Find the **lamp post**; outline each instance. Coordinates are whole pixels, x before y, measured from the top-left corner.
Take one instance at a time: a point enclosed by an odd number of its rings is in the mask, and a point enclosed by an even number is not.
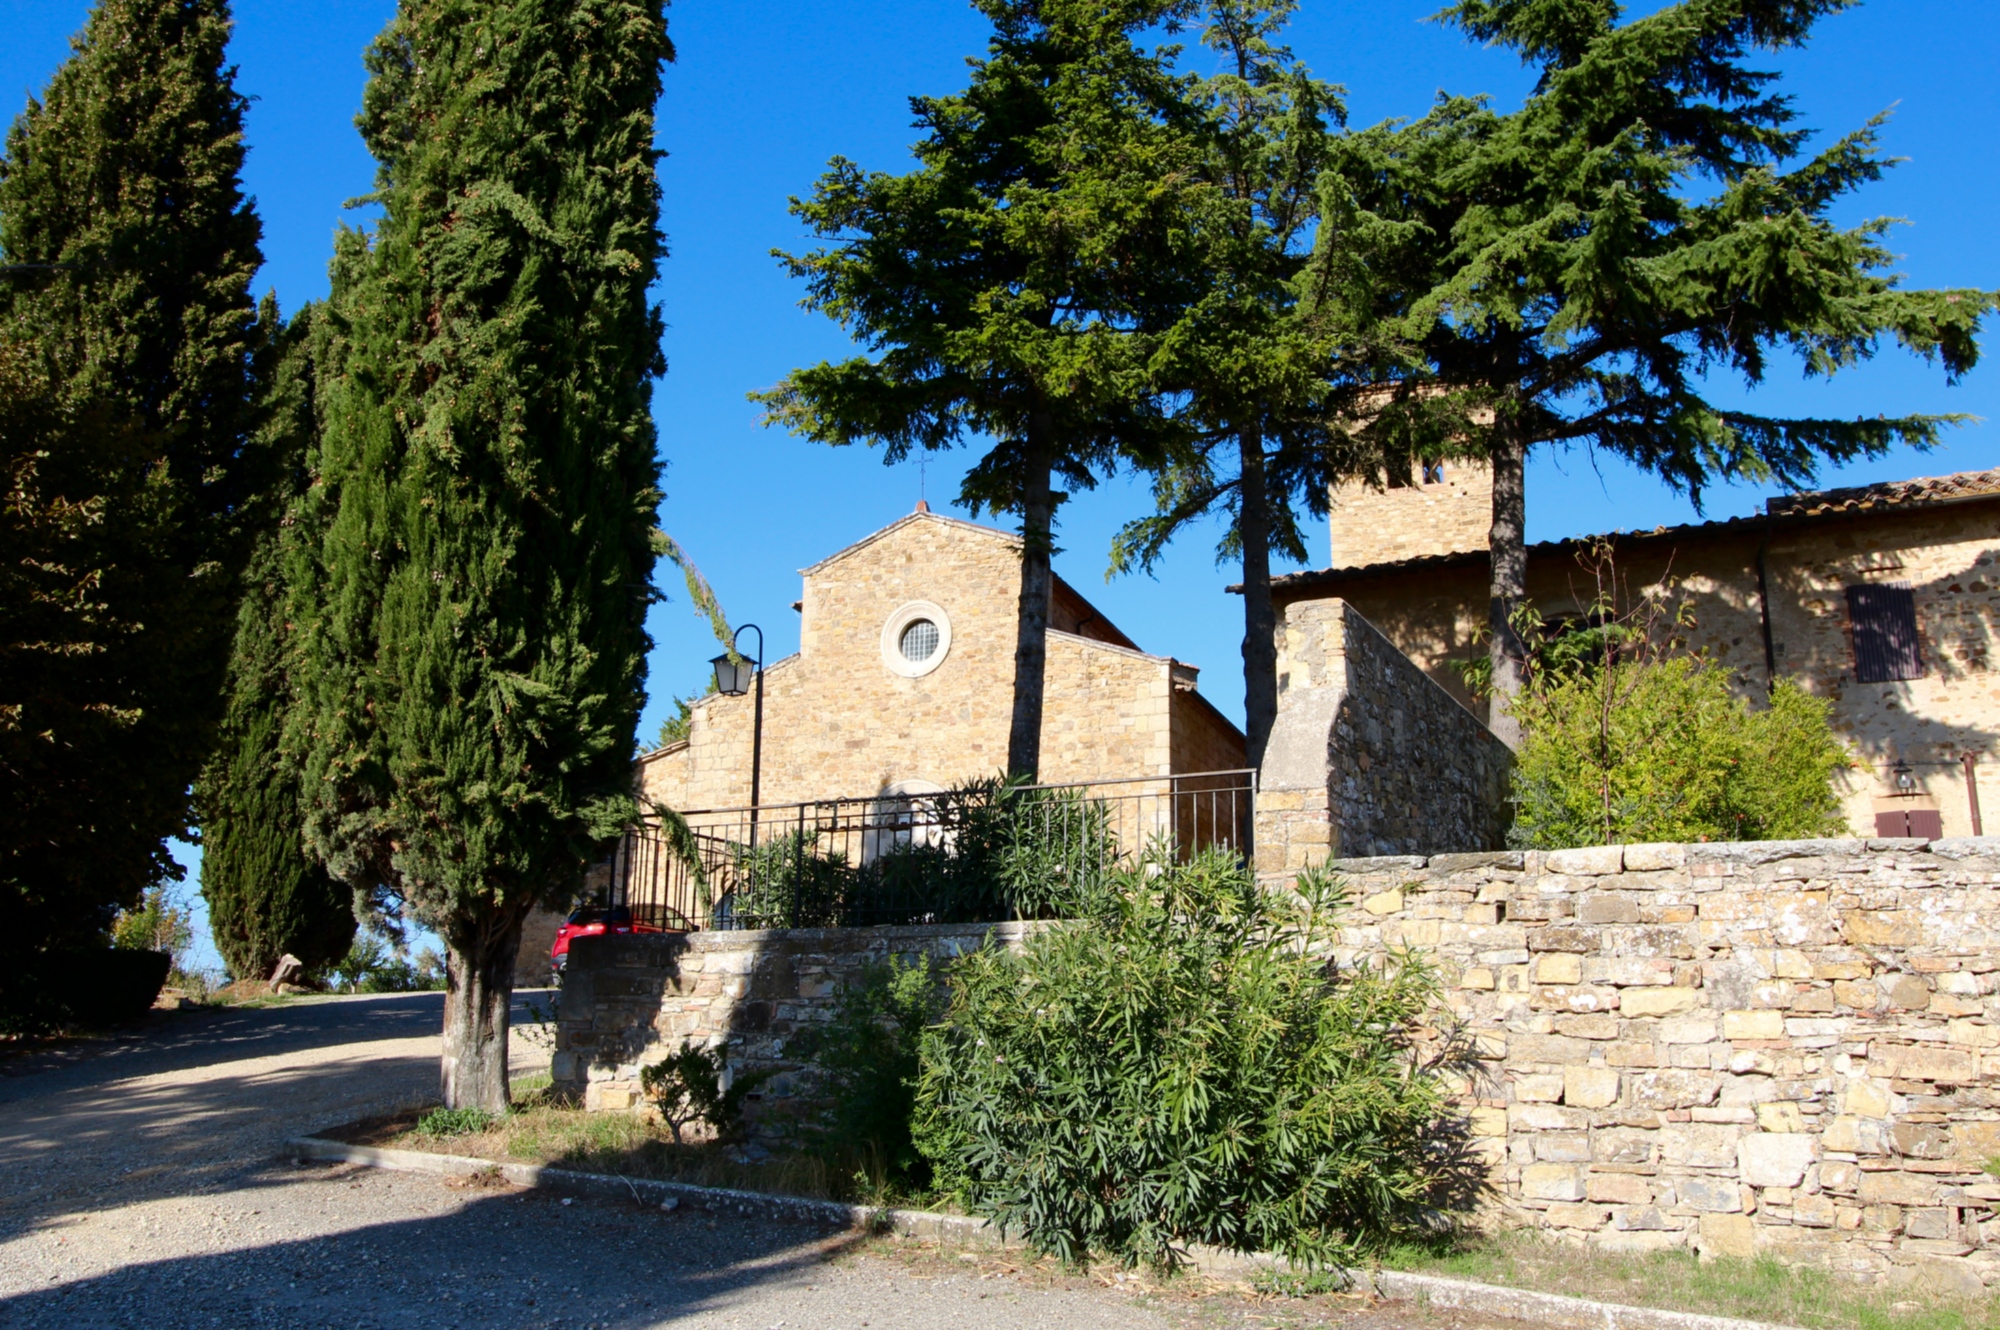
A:
[[[761,799],[761,734],[763,711],[763,662],[764,638],[761,628],[754,624],[746,624],[737,629],[731,640],[731,650],[712,660],[717,691],[728,696],[740,697],[755,686],[749,837],[752,848],[756,843],[758,809]],[[735,648],[743,631],[757,631],[759,640],[754,672]]]

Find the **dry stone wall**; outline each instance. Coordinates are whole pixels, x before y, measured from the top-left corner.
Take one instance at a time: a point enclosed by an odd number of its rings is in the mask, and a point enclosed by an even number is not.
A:
[[[1615,846],[1582,850],[1361,859],[1336,863],[1359,894],[1342,942],[1351,958],[1410,947],[1440,966],[1454,1017],[1481,1070],[1462,1087],[1499,1205],[1513,1222],[1616,1251],[1691,1248],[1710,1255],[1771,1255],[1877,1280],[1925,1276],[1969,1292],[2000,1279],[2000,1183],[1983,1171],[2000,1149],[2000,837],[1937,842],[1844,840],[1737,844]]]
[[[641,1105],[639,1070],[689,1041],[704,1047],[726,1046],[731,1068],[772,1071],[748,1117],[774,1129],[788,1117],[810,1074],[792,1047],[798,1035],[832,1017],[840,989],[859,980],[869,966],[925,955],[942,961],[975,949],[991,938],[999,945],[1017,945],[1036,924],[1004,923],[877,928],[766,930],[582,938],[573,942],[560,1000],[552,1075],[556,1088],[592,1109],[623,1110]]]

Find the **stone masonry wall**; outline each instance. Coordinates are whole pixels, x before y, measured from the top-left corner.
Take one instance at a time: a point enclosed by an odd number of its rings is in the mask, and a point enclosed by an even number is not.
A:
[[[1353,608],[1338,600],[1296,602],[1287,608],[1280,639],[1279,708],[1260,777],[1255,841],[1259,872],[1290,874],[1327,858],[1442,849],[1479,850],[1502,845],[1509,812],[1505,801],[1512,754],[1466,708],[1417,668]]]
[[[2000,1281],[2000,1183],[1981,1170],[2000,1153],[2000,838],[1924,842],[1855,840],[1620,847],[1339,861],[1358,897],[1342,942],[1351,959],[1408,946],[1440,967],[1451,1010],[1484,1068],[1464,1089],[1500,1204],[1513,1221],[1611,1250],[1690,1248],[1716,1255],[1770,1254],[1876,1280],[1924,1277],[1965,1292]]]
[[[704,1046],[726,1045],[732,1069],[769,1069],[777,1074],[763,1086],[748,1116],[754,1121],[781,1120],[801,1089],[801,1065],[789,1048],[798,1033],[831,1017],[840,988],[858,980],[868,965],[925,955],[942,960],[976,949],[990,937],[1002,945],[1018,945],[1035,924],[1005,923],[880,928],[768,930],[583,938],[573,941],[561,996],[551,1075],[558,1091],[578,1098],[590,1109],[626,1110],[641,1104],[639,1070],[689,1041]]]

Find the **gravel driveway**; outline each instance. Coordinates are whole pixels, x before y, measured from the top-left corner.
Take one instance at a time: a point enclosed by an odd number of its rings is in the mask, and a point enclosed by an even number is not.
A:
[[[178,1013],[137,1036],[68,1055],[43,1054],[0,1065],[0,1326],[270,1327],[537,1326],[846,1327],[1168,1327],[1169,1320],[1111,1291],[913,1267],[859,1250],[850,1234],[583,1200],[342,1166],[297,1166],[279,1159],[285,1138],[429,1097],[436,1080],[441,999],[425,994],[300,1001],[273,1009]],[[516,1036],[516,1073],[533,1068],[541,1052]]]
[[[1338,1321],[1341,1330],[1531,1330],[1535,1328],[1393,1304],[1369,1308],[1335,1299],[1279,1304],[1182,1288],[1150,1294],[1138,1280],[1068,1278],[997,1253],[974,1260],[817,1228],[552,1195],[497,1183],[285,1161],[286,1138],[431,1098],[436,1086],[441,998],[420,994],[303,1000],[270,1009],[176,1012],[123,1039],[0,1062],[0,1327],[82,1328],[349,1327],[617,1327],[999,1330],[1003,1327],[1145,1330],[1215,1326],[1320,1327]],[[518,1033],[530,1010],[516,1000],[515,1074],[537,1069],[547,1052]]]

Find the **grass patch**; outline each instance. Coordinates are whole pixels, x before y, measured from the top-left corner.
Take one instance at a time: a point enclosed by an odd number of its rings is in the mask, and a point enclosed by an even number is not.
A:
[[[752,1160],[715,1141],[676,1144],[665,1126],[650,1117],[617,1112],[588,1112],[553,1097],[544,1075],[522,1077],[511,1083],[517,1106],[497,1119],[474,1110],[414,1109],[323,1133],[329,1137],[359,1144],[431,1151],[503,1161],[532,1162],[609,1175],[867,1204],[903,1203],[907,1198],[886,1195],[868,1172],[801,1151]]]
[[[1386,1252],[1381,1262],[1388,1269],[1440,1275],[1628,1305],[1654,1307],[1803,1327],[1807,1330],[2000,1330],[2000,1306],[1994,1299],[1954,1296],[1921,1285],[1893,1288],[1853,1283],[1818,1268],[1783,1265],[1774,1259],[1698,1261],[1693,1252],[1610,1253],[1559,1243],[1528,1231],[1469,1239],[1445,1250],[1401,1247]]]

